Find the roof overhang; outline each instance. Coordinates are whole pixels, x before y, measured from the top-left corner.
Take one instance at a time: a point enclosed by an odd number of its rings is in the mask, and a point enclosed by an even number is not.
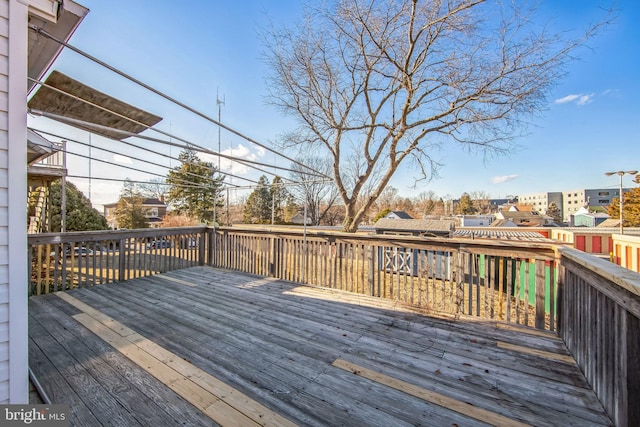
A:
[[[37,162],[61,150],[62,146],[61,145],[50,141],[31,129],[27,129],[27,161],[28,165],[32,165]]]
[[[33,114],[41,114],[67,124],[113,139],[120,140],[128,137],[132,133],[138,134],[159,122],[162,118],[147,112],[96,90],[57,71],[53,71],[29,101],[28,106]]]
[[[35,28],[43,29],[60,40],[68,41],[78,26],[90,10],[71,0],[31,0],[29,10],[29,24],[30,28],[28,42],[28,77],[40,81],[64,47],[59,43],[38,33]],[[28,80],[28,91],[31,91],[35,83]]]

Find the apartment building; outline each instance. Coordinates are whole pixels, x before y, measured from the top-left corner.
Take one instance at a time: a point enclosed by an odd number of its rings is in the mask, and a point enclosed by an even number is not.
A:
[[[596,207],[605,208],[611,204],[612,200],[619,198],[619,189],[606,188],[602,189],[581,189],[569,191],[555,192],[545,192],[523,195],[518,197],[519,203],[532,206],[532,209],[542,214],[545,214],[549,206],[553,203],[561,209],[563,222],[569,222],[571,217],[583,207],[596,208]],[[630,188],[624,188],[623,192],[630,191]]]

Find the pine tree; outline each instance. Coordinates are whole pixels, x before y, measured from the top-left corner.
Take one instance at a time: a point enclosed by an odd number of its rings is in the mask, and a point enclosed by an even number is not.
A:
[[[271,222],[271,192],[268,180],[263,174],[260,178],[256,189],[248,196],[243,212],[243,221],[246,223],[261,224],[266,224]]]
[[[558,206],[554,203],[552,203],[554,202],[550,203],[547,209],[545,214],[550,217],[557,223],[561,223],[562,221],[562,212]]]
[[[467,215],[475,214],[476,210],[474,206],[473,207],[473,202],[469,194],[465,192],[461,197],[458,204],[458,210],[460,214]]]
[[[272,216],[274,223],[279,224],[283,223],[285,220],[285,208],[286,208],[288,199],[290,199],[290,195],[283,183],[280,177],[276,176],[273,180],[269,191],[269,195],[271,200]]]
[[[167,196],[167,200],[178,214],[185,214],[203,223],[213,223],[214,207],[220,212],[223,205],[221,196],[222,176],[214,177],[216,170],[212,163],[201,160],[195,151],[187,149],[180,153],[179,158],[181,165],[175,167],[168,172],[167,183],[170,187]]]
[[[124,184],[122,191],[115,210],[115,218],[119,228],[124,229],[129,229],[148,228],[149,226],[148,221],[145,215],[145,210],[143,206],[143,197],[132,182],[127,179]]]

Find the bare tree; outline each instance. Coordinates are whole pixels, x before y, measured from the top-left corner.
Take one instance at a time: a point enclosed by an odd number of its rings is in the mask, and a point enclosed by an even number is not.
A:
[[[137,190],[141,193],[143,197],[148,198],[154,198],[160,200],[162,200],[169,190],[169,186],[164,178],[154,178],[145,183],[140,183],[136,184]]]
[[[424,215],[431,215],[435,208],[438,201],[438,198],[435,192],[431,190],[427,191],[420,192],[416,197],[415,201],[415,205],[417,205],[417,209]]]
[[[398,189],[392,186],[387,186],[380,194],[377,200],[379,209],[381,210],[388,209],[392,210],[397,207],[398,195]]]
[[[512,139],[524,129],[524,119],[543,110],[548,89],[560,78],[573,50],[597,29],[598,25],[590,28],[578,40],[564,40],[560,34],[550,34],[523,9],[522,2],[488,2],[480,0],[411,0],[387,1],[341,0],[308,10],[307,18],[293,28],[272,30],[265,38],[270,74],[271,102],[298,120],[300,127],[286,137],[289,144],[303,145],[305,150],[321,148],[330,156],[336,185],[345,207],[344,231],[355,231],[401,164],[412,162],[419,178],[428,179],[438,165],[429,155],[445,142],[462,144],[495,153],[508,152]],[[364,203],[358,203],[368,186],[370,191]],[[353,158],[358,159],[357,175],[353,174]]]
[[[327,213],[335,204],[339,197],[335,184],[331,181],[319,179],[317,176],[307,174],[309,170],[294,162],[290,167],[294,172],[289,173],[291,178],[298,184],[290,187],[289,190],[299,204],[304,205],[306,202],[308,215],[313,225],[318,225],[324,220]],[[296,159],[298,162],[327,175],[331,175],[331,159],[309,156],[302,158]]]
[[[473,201],[473,205],[477,213],[482,214],[487,214],[491,213],[491,208],[490,195],[484,191],[479,190],[471,193],[470,192],[470,196]]]

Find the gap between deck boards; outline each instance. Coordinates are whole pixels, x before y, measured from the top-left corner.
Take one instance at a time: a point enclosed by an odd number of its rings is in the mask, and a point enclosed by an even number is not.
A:
[[[92,307],[65,292],[60,292],[55,295],[83,312],[72,316],[73,318],[190,403],[199,409],[213,420],[222,425],[236,425],[245,426],[252,425],[295,426],[296,424],[276,413],[211,375]]]

